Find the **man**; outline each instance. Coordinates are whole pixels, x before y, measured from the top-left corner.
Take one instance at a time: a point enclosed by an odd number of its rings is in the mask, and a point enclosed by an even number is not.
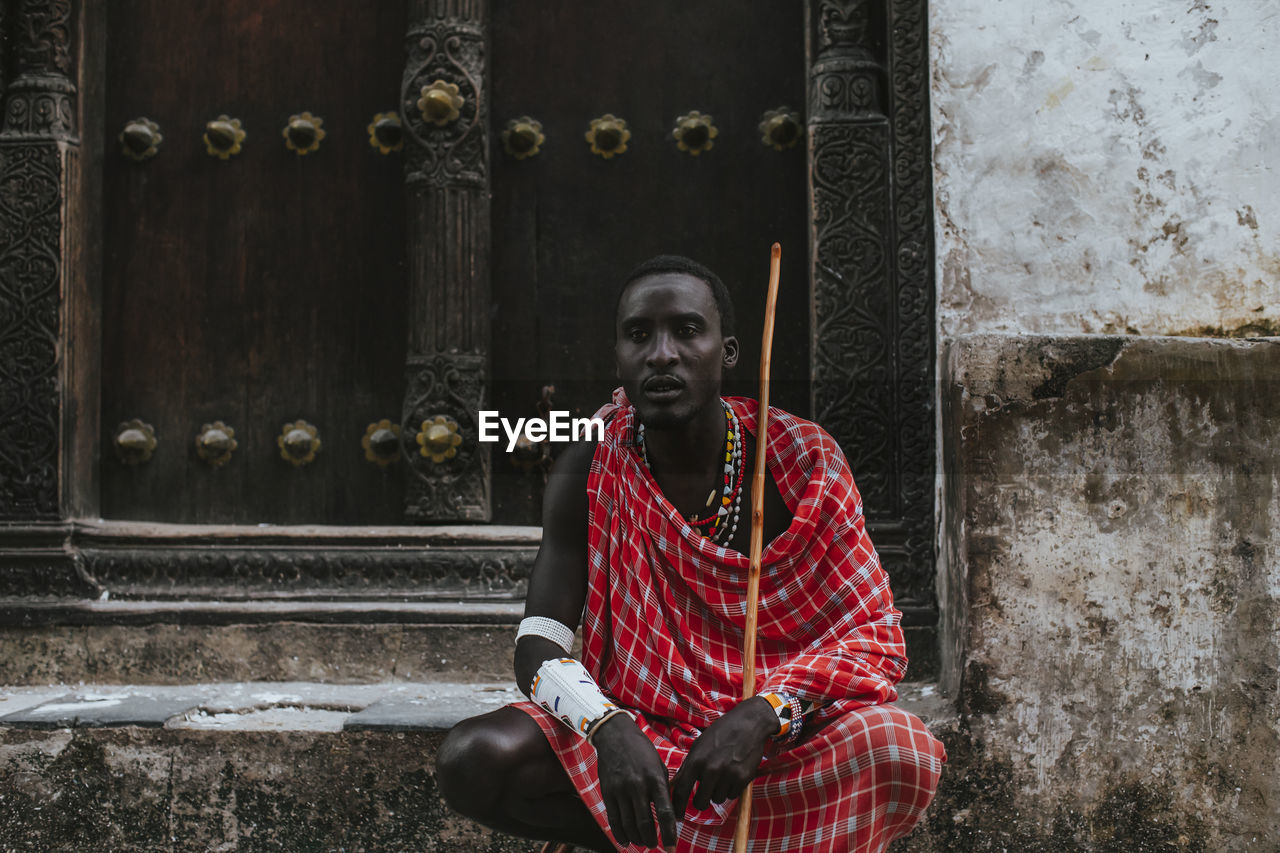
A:
[[[751,851],[878,851],[913,827],[932,798],[945,755],[919,719],[891,705],[906,666],[902,636],[884,572],[865,531],[860,498],[838,445],[816,425],[774,409],[770,412],[756,672],[760,695],[741,701],[742,652],[756,402],[720,397],[722,371],[735,365],[739,355],[729,294],[715,273],[687,259],[661,255],[635,269],[618,293],[615,356],[622,387],[601,413],[609,419],[603,442],[567,448],[558,461],[545,493],[543,540],[532,574],[514,661],[518,686],[532,700],[465,721],[452,731],[439,751],[438,778],[449,805],[481,823],[522,837],[554,839],[591,850],[646,849],[730,852],[736,819],[735,800],[754,777]],[[568,656],[581,617],[582,663]]]

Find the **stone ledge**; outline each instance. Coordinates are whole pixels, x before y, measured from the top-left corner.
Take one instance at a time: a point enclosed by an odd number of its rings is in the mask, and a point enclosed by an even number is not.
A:
[[[332,730],[333,717],[315,717],[317,711],[340,715],[338,730],[443,731],[462,719],[522,698],[511,683],[430,683],[326,684],[303,682],[245,682],[181,685],[111,685],[30,687],[9,689],[0,701],[0,726],[48,729],[134,725],[178,729],[262,730],[298,731]],[[19,706],[9,711],[9,702]]]
[[[129,726],[35,730],[0,726],[0,849],[66,853],[174,853],[218,850],[226,853],[317,853],[343,850],[370,853],[453,853],[534,853],[540,845],[490,832],[451,812],[441,798],[433,771],[443,732],[342,731],[324,727],[316,720],[325,712],[310,712],[308,729],[265,726],[210,730]]]
[[[512,683],[396,682],[369,684],[326,684],[306,682],[241,682],[180,685],[61,685],[7,688],[0,695],[0,727],[35,729],[95,728],[136,726],[157,728],[238,731],[446,731],[459,721],[523,698]],[[932,684],[910,683],[901,685],[898,705],[912,711],[932,726],[942,725],[952,717],[950,706]]]

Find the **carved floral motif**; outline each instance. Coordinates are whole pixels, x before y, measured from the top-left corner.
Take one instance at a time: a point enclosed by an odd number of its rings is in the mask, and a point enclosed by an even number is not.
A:
[[[63,160],[56,143],[0,143],[0,233],[6,236],[0,243],[0,519],[57,519],[60,407],[58,383],[59,363],[61,249]]]
[[[409,306],[412,325],[400,437],[406,472],[406,518],[422,522],[487,521],[490,517],[489,447],[478,442],[477,412],[483,407],[489,332],[489,207],[485,31],[488,3],[484,0],[434,0],[414,5],[399,105],[406,138],[406,179],[410,192],[410,218],[422,228],[410,238]],[[437,322],[447,312],[461,322]],[[423,432],[421,448],[415,437]]]
[[[880,125],[821,126],[815,130],[812,175],[815,239],[813,254],[815,336],[814,347],[814,416],[841,442],[858,481],[870,519],[894,514],[899,507],[895,488],[896,460],[893,388],[891,296],[886,285],[891,280],[888,247],[889,202],[887,164],[887,127]]]
[[[0,138],[45,138],[70,140],[74,134],[74,103],[72,97],[74,90],[62,77],[47,77],[24,76],[14,81],[8,89],[4,118],[4,129],[0,133]]]
[[[485,128],[488,107],[483,88],[484,60],[484,33],[478,22],[461,18],[430,18],[413,27],[408,34],[408,62],[402,83],[400,106],[410,144],[407,154],[407,182],[438,186],[484,186],[487,170],[487,142]],[[423,100],[429,91],[448,91],[452,108],[443,122],[441,116],[424,114]]]
[[[79,553],[68,554],[62,551],[52,553],[34,549],[25,553],[11,553],[5,557],[4,571],[0,573],[0,598],[14,599],[18,598],[29,601],[88,598],[97,599],[103,591],[86,573],[83,558]]]
[[[818,24],[820,50],[844,49],[854,51],[864,51],[870,40],[868,32],[871,0],[824,0],[820,3]]]
[[[489,447],[478,442],[477,412],[484,407],[485,356],[472,354],[437,354],[433,356],[410,358],[407,368],[407,392],[401,424],[402,455],[411,461],[406,500],[406,516],[419,521],[489,520]],[[419,453],[415,438],[423,422],[443,417],[451,420],[461,441],[451,447],[455,454],[428,458]]]
[[[16,15],[14,23],[17,57],[23,73],[57,72],[64,76],[70,76],[72,65],[69,47],[70,41],[71,0],[23,0],[20,12]]]
[[[520,599],[523,595],[535,550],[380,548],[175,548],[83,549],[85,568],[95,583],[116,598],[143,597],[150,599],[187,598],[231,599],[265,594],[286,598],[343,597],[413,599]]]
[[[938,610],[934,590],[934,496],[935,478],[934,399],[935,365],[931,145],[929,126],[928,31],[924,3],[919,0],[892,0],[889,6],[889,43],[895,60],[890,81],[894,201],[897,273],[897,348],[901,454],[900,480],[908,562],[901,573],[904,605],[912,602]]]

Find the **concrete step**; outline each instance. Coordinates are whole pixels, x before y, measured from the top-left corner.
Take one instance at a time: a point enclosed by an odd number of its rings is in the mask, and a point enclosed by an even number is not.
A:
[[[172,601],[0,602],[0,684],[33,685],[52,683],[159,684],[244,680],[367,683],[391,681],[498,681],[511,678],[514,631],[524,609],[521,602],[258,601],[254,602]]]
[[[522,853],[539,849],[536,844],[491,833],[453,814],[442,802],[435,785],[433,760],[445,731],[459,720],[519,698],[510,682],[391,682],[366,684],[287,682],[200,683],[177,685],[49,685],[0,688],[0,850],[103,851],[467,851]],[[947,721],[947,707],[929,684],[903,685],[901,704],[935,725]]]

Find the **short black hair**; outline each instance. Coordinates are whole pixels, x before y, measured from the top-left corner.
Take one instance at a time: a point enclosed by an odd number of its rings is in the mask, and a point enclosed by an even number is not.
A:
[[[723,281],[709,268],[687,257],[676,255],[657,255],[643,262],[633,268],[616,292],[614,303],[615,319],[623,294],[632,283],[644,277],[667,274],[685,274],[703,281],[710,289],[719,315],[722,337],[734,336],[735,312],[731,295]]]

